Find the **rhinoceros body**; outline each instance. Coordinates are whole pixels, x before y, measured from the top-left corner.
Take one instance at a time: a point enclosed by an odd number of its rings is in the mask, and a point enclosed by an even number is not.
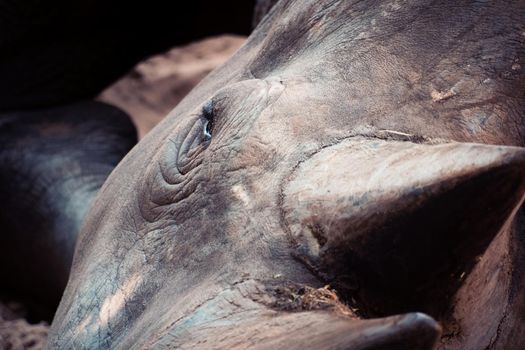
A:
[[[525,305],[524,278],[523,212],[519,210],[525,188],[524,114],[525,4],[521,1],[498,2],[462,1],[328,1],[282,0],[275,6],[233,58],[211,74],[124,158],[102,188],[81,232],[68,285],[52,325],[48,348],[142,348],[431,349],[437,344],[446,349],[521,349],[525,344],[522,310]]]

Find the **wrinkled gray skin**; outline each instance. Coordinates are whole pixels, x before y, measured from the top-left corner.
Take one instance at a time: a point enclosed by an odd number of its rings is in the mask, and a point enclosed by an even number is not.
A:
[[[523,212],[519,210],[525,189],[524,115],[525,9],[524,1],[491,2],[467,1],[333,1],[280,0],[237,54],[202,82],[176,109],[126,156],[106,182],[87,218],[76,250],[71,277],[51,328],[48,348],[112,348],[411,349],[518,349],[525,347]],[[330,284],[349,308],[338,302],[311,302],[308,291]]]

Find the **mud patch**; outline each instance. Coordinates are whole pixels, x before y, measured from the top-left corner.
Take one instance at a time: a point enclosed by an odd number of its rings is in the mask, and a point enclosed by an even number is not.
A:
[[[431,93],[431,97],[433,102],[442,102],[451,98],[457,95],[457,92],[453,89],[446,91],[441,91],[433,90]]]

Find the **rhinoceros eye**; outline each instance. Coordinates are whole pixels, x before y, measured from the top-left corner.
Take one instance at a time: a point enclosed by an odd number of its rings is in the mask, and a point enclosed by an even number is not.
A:
[[[203,129],[203,139],[206,141],[212,140],[211,139],[213,131],[214,122],[213,103],[210,101],[203,106],[202,111],[202,117],[204,118]]]
[[[208,121],[206,121],[203,128],[203,133],[204,137],[206,140],[210,140],[212,135],[211,134],[212,123]]]

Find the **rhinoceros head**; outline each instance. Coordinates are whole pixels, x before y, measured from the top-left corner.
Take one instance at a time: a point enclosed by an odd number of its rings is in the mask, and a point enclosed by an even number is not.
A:
[[[410,1],[328,1],[285,0],[279,2],[234,57],[204,80],[174,111],[129,153],[107,180],[82,230],[69,283],[53,323],[49,346],[61,348],[142,348],[431,349],[443,330],[443,347],[472,349],[525,343],[525,337],[507,338],[524,330],[512,305],[523,305],[523,268],[517,263],[524,257],[522,218],[518,209],[525,191],[525,152],[522,147],[525,76],[517,61],[524,59],[523,2],[505,3]]]

